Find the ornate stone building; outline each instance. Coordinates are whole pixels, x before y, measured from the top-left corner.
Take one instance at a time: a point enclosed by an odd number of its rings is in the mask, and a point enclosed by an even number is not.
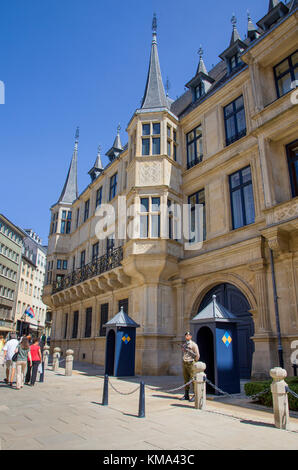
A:
[[[104,365],[105,351],[105,323],[119,311],[121,306],[141,326],[137,331],[136,372],[143,374],[180,374],[181,354],[179,346],[192,318],[217,294],[217,300],[238,317],[239,357],[242,378],[261,377],[268,374],[270,367],[278,364],[278,351],[289,374],[292,370],[290,358],[292,342],[298,339],[297,287],[298,275],[297,94],[295,90],[297,77],[297,0],[287,3],[270,0],[268,12],[255,26],[249,15],[247,37],[241,39],[234,17],[232,36],[217,65],[208,72],[205,66],[201,48],[198,67],[194,77],[187,84],[187,91],[175,102],[165,94],[158,57],[155,19],[147,83],[141,107],[136,110],[127,126],[128,144],[122,146],[119,131],[112,147],[107,153],[110,163],[103,169],[100,154],[90,172],[91,183],[79,196],[77,188],[77,139],[67,179],[59,200],[51,208],[52,216],[48,247],[48,271],[43,300],[53,311],[52,345],[60,346],[64,351],[70,347],[75,351],[75,359]],[[133,237],[121,238],[112,222],[106,224],[106,232],[101,224],[98,209],[108,202],[122,221],[124,200],[129,210],[128,220]],[[195,245],[191,239],[179,237],[174,229],[179,219],[177,209],[184,204],[190,205],[189,216],[192,229],[199,221],[202,245]],[[196,203],[201,207],[199,219],[193,218]]]

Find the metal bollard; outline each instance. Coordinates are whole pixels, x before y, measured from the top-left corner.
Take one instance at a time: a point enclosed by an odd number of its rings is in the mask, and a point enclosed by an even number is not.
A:
[[[41,363],[42,367],[42,373],[40,373],[40,378],[39,382],[42,383],[44,382],[44,376],[45,366],[44,362]]]
[[[70,349],[66,351],[66,359],[65,372],[65,376],[71,376],[72,374],[73,367],[73,363],[74,355],[73,357],[74,351]]]
[[[270,375],[274,381],[271,385],[271,390],[273,399],[274,419],[275,423],[275,427],[282,429],[287,429],[289,422],[289,411],[288,398],[286,390],[287,383],[283,380],[287,377],[287,371],[279,367],[276,367],[270,370]]]
[[[50,348],[47,344],[46,346],[45,344],[43,352],[43,358],[44,368],[45,370],[48,366],[48,364]]]
[[[195,408],[198,409],[202,410],[206,408],[206,375],[204,371],[206,370],[206,364],[202,362],[197,362],[194,366],[196,373],[194,384],[195,402]]]
[[[145,386],[144,382],[140,382],[140,387],[139,404],[139,412],[138,417],[141,418],[145,418]]]
[[[61,348],[57,347],[55,349],[54,347],[53,360],[53,371],[56,372],[58,371],[59,367],[59,361],[61,350]]]
[[[103,396],[102,401],[102,406],[108,406],[108,385],[109,379],[108,375],[105,375],[104,380]]]

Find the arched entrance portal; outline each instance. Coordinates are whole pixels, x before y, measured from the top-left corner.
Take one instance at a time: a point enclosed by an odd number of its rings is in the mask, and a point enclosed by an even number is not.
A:
[[[107,340],[106,351],[105,370],[105,374],[112,376],[114,375],[114,370],[115,350],[115,332],[111,329],[108,334]]]
[[[199,346],[200,354],[200,361],[204,362],[207,366],[205,372],[209,380],[213,383],[215,382],[214,356],[214,340],[213,333],[209,327],[204,326],[198,331],[196,340]],[[214,393],[214,391],[207,383],[207,393]]]
[[[231,284],[225,283],[216,286],[207,293],[200,305],[198,312],[204,309],[212,300],[212,296],[216,294],[216,300],[236,316],[239,321],[237,325],[238,337],[240,376],[241,379],[247,379],[251,377],[252,359],[254,348],[254,342],[250,339],[254,334],[254,325],[252,316],[249,310],[251,308],[246,298],[239,289]]]

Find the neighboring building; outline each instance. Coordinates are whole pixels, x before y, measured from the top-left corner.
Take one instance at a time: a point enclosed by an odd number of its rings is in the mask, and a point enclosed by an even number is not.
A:
[[[30,229],[25,229],[24,246],[22,256],[22,262],[16,308],[16,318],[15,316],[16,329],[19,334],[34,333],[41,333],[45,331],[47,306],[42,301],[43,288],[45,280],[46,264],[47,248],[43,246],[40,237]],[[32,318],[24,313],[28,307],[32,308],[35,316]]]
[[[8,219],[4,215],[0,214],[0,334],[5,335],[14,330],[14,320],[17,290],[19,275],[24,234],[22,230],[15,225]]]
[[[221,55],[221,61],[208,72],[204,64],[202,48],[196,74],[187,84],[188,90],[174,102],[165,94],[158,58],[155,19],[148,77],[141,108],[134,113],[127,127],[128,145],[122,146],[119,129],[113,145],[107,154],[111,162],[103,169],[99,153],[90,173],[91,183],[79,196],[77,186],[78,137],[65,184],[59,199],[51,208],[47,278],[43,299],[53,312],[52,345],[75,350],[75,359],[103,365],[105,357],[105,323],[123,307],[125,312],[138,323],[136,351],[136,373],[141,374],[179,374],[181,370],[181,352],[179,346],[192,318],[210,302],[213,296],[239,319],[239,356],[242,378],[267,376],[270,368],[278,364],[278,333],[275,317],[279,314],[285,367],[289,375],[293,373],[290,359],[292,341],[298,340],[298,246],[297,97],[293,95],[297,77],[297,0],[286,3],[270,0],[268,12],[255,26],[249,16],[247,38],[241,40],[234,17],[232,35],[229,45]],[[103,203],[110,203],[122,216],[121,195],[133,214],[137,216],[131,224],[135,237],[121,240],[113,225],[107,224],[107,232],[101,230],[96,211]],[[177,219],[176,208],[167,210],[173,203],[179,207],[187,203],[191,205],[190,218],[192,227],[196,229],[193,208],[200,203],[201,249],[173,233]],[[277,302],[272,283],[272,267],[275,267]],[[165,225],[168,230],[167,237],[161,237]],[[97,239],[104,234],[106,239]]]

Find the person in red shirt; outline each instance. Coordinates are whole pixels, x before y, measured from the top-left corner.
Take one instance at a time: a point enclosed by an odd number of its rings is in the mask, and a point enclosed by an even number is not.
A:
[[[34,385],[36,381],[37,373],[39,364],[40,364],[42,359],[41,354],[41,350],[39,344],[39,338],[35,338],[32,345],[30,346],[30,350],[32,361],[32,366],[27,368],[27,371],[25,384],[27,385],[34,386]]]

